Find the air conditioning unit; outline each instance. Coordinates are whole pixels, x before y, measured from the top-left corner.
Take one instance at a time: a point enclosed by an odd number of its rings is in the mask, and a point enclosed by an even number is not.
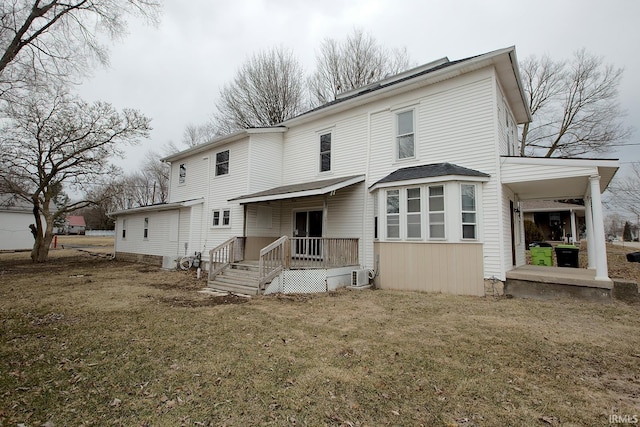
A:
[[[369,285],[369,270],[363,269],[359,269],[361,270],[352,270],[352,275],[351,286],[358,287],[365,286]]]

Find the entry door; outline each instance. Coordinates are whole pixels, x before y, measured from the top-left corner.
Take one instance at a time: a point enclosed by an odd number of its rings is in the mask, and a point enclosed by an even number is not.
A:
[[[294,237],[305,238],[309,239],[304,239],[296,240],[295,251],[295,256],[306,257],[318,257],[322,254],[321,239],[310,239],[316,237],[318,238],[322,237],[323,212],[319,209],[314,211],[301,211],[295,212],[295,222]]]

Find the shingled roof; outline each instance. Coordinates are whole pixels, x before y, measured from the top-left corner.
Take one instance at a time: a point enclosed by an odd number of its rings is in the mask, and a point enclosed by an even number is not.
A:
[[[431,164],[402,168],[395,171],[377,181],[374,185],[392,182],[406,181],[429,178],[448,176],[463,176],[483,178],[489,178],[490,175],[479,171],[448,163],[436,163]]]

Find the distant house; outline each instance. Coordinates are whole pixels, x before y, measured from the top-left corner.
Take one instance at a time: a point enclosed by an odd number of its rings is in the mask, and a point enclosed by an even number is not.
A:
[[[524,220],[529,220],[535,223],[543,234],[545,240],[552,241],[564,241],[573,243],[580,240],[586,228],[585,213],[585,206],[576,204],[558,201],[540,200],[530,200],[521,202],[521,210],[524,215]]]
[[[84,216],[67,216],[65,220],[64,231],[65,234],[74,234],[83,235],[85,234],[86,226]]]
[[[32,206],[27,202],[12,195],[0,194],[0,250],[23,250],[32,249],[34,242],[34,238],[29,227],[34,221]]]

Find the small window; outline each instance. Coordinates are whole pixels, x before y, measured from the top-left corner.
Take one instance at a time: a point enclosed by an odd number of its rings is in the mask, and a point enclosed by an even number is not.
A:
[[[445,209],[444,186],[440,185],[441,186],[432,186],[428,187],[429,193],[429,238],[434,239],[441,239],[445,238]]]
[[[462,239],[477,239],[477,221],[475,185],[461,184],[461,201],[462,223]]]
[[[388,190],[387,193],[387,206],[386,210],[387,214],[386,216],[387,230],[387,238],[400,238],[400,203],[399,190]]]
[[[320,172],[325,172],[331,170],[331,147],[332,133],[328,133],[320,135]]]
[[[407,198],[407,213],[406,217],[407,225],[407,238],[421,238],[421,188],[408,188],[406,192]]]
[[[182,163],[184,164],[180,164],[179,169],[179,184],[184,184],[186,181],[186,164]]]
[[[122,239],[125,239],[126,237],[126,219],[123,219],[122,222]]]
[[[414,115],[413,110],[411,110],[396,114],[397,128],[396,138],[397,150],[397,159],[406,159],[415,157],[414,130]]]
[[[212,211],[212,227],[226,227],[230,226],[230,209],[217,209]]]
[[[229,173],[229,150],[225,150],[216,154],[216,167],[215,174],[216,176],[225,175]]]
[[[146,217],[144,219],[144,226],[143,235],[144,239],[148,239],[149,235],[149,219],[150,218]]]

